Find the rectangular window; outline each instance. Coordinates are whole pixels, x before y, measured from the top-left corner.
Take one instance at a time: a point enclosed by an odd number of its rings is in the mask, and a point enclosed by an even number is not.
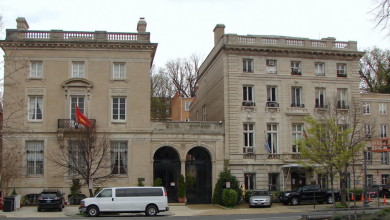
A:
[[[345,77],[347,76],[347,72],[346,65],[344,64],[337,64],[337,76],[340,77]]]
[[[315,72],[316,76],[325,76],[325,72],[324,65],[325,67],[324,63],[315,63]]]
[[[276,60],[266,60],[266,70],[267,74],[277,74],[276,64]]]
[[[381,164],[384,165],[389,165],[389,152],[381,152]]]
[[[349,108],[347,100],[347,89],[337,89],[337,108],[342,109],[347,109]]]
[[[386,115],[387,113],[387,103],[379,103],[379,114]]]
[[[125,74],[125,63],[114,63],[113,78],[118,79],[124,79],[126,77]]]
[[[294,75],[301,75],[301,63],[299,62],[291,62],[291,74]]]
[[[243,100],[246,101],[253,101],[253,87],[249,86],[244,86],[243,89]]]
[[[368,102],[363,102],[363,107],[362,105],[363,109],[363,114],[370,114],[370,103]]]
[[[42,66],[43,62],[41,61],[30,61],[30,77],[33,78],[41,78],[43,75],[43,71]]]
[[[275,86],[268,86],[267,89],[267,101],[270,102],[277,102],[277,87]]]
[[[269,186],[268,190],[271,191],[279,191],[280,182],[279,179],[279,173],[269,173],[268,176]]]
[[[190,101],[185,101],[185,111],[189,111],[190,105]]]
[[[86,170],[84,170],[87,166],[87,159],[86,155],[87,151],[84,144],[79,142],[80,141],[69,141],[68,144],[68,151],[69,171],[68,169],[69,175],[79,175],[79,174],[84,172]]]
[[[299,152],[298,147],[296,144],[303,136],[303,125],[292,124],[292,152]]]
[[[206,121],[206,106],[205,104],[202,108],[202,121]]]
[[[255,173],[245,173],[244,176],[245,180],[244,181],[245,186],[245,190],[251,190],[256,189],[255,185],[256,179]]]
[[[328,175],[322,174],[318,174],[318,185],[319,185],[321,189],[328,189]]]
[[[44,142],[42,141],[29,141],[27,142],[26,143],[26,148],[27,168],[27,175],[43,175],[44,154]]]
[[[368,187],[371,187],[373,184],[373,175],[371,174],[367,174],[367,183]]]
[[[119,120],[123,121],[126,120],[126,98],[124,97],[113,97],[112,100],[112,120]]]
[[[363,102],[363,107],[362,105],[363,109],[363,114],[370,114],[370,103],[368,102]]]
[[[38,121],[43,119],[43,97],[41,96],[31,96],[29,97],[29,101],[28,110],[29,108],[28,115],[28,119],[34,121]]]
[[[71,119],[76,120],[76,104],[79,109],[81,113],[85,115],[85,107],[84,102],[85,98],[83,97],[71,97]]]
[[[115,141],[116,142],[111,142],[111,168],[112,174],[127,174],[127,160],[128,158],[127,153],[128,151],[127,142]]]
[[[389,178],[389,174],[382,174],[382,183],[380,184],[388,184]]]
[[[84,76],[84,62],[73,62],[72,75],[73,78],[83,78]]]
[[[243,72],[253,72],[253,60],[251,59],[243,59]]]
[[[278,125],[274,124],[267,124],[267,140],[268,144],[270,147],[271,153],[274,154],[278,153]]]
[[[325,88],[315,88],[315,108],[326,108],[325,103]]]
[[[381,138],[385,138],[388,137],[387,129],[387,125],[380,125],[380,130],[381,134],[380,132]]]
[[[364,127],[364,133],[366,137],[371,137],[371,125],[367,124],[365,124]]]
[[[368,165],[372,165],[372,154],[371,147],[367,147],[366,156],[366,164]]]
[[[292,87],[291,90],[291,96],[292,98],[291,103],[291,107],[304,107],[304,106],[301,102],[302,98],[301,100],[301,94],[302,88],[300,87]]]
[[[254,147],[254,124],[243,124],[244,143],[244,147]]]

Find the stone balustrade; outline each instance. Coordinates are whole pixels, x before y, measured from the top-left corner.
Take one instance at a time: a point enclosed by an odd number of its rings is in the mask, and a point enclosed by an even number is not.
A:
[[[221,123],[217,122],[178,122],[174,121],[176,122],[157,122],[151,123],[152,128],[152,132],[157,133],[161,132],[162,133],[170,132],[179,133],[183,132],[186,133],[204,133],[209,134],[214,133],[224,133],[224,127],[222,121]]]

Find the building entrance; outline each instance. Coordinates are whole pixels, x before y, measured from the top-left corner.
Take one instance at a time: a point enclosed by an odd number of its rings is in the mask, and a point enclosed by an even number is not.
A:
[[[210,204],[212,196],[212,168],[211,159],[209,154],[204,148],[200,147],[195,147],[189,151],[186,157],[186,165],[185,169],[186,173],[186,178],[187,190],[186,195],[188,204]]]
[[[154,181],[159,177],[162,181],[162,186],[166,188],[168,197],[168,203],[174,203],[178,202],[177,192],[178,188],[178,179],[180,175],[181,165],[179,156],[175,150],[171,147],[166,146],[157,150],[154,156],[154,162],[153,167],[154,167],[153,171]]]

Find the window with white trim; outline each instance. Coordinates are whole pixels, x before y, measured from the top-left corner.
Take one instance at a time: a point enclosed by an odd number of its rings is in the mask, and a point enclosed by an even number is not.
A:
[[[381,134],[380,132],[381,138],[389,137],[388,136],[387,129],[387,125],[380,125],[380,130]]]
[[[349,108],[348,104],[347,100],[348,102],[347,96],[348,98],[347,93],[347,89],[337,89],[337,108],[342,109],[347,109]]]
[[[114,63],[113,68],[113,78],[116,79],[124,79],[126,77],[125,70],[125,63]]]
[[[27,168],[27,172],[26,170],[27,175],[36,175],[43,176],[43,174],[44,168],[43,170],[44,162],[44,142],[42,141],[27,141],[26,144],[26,152]]]
[[[266,60],[266,73],[269,74],[277,74],[277,70],[276,67],[277,61],[275,60]]]
[[[363,102],[362,106],[363,108],[363,114],[370,114],[370,103],[368,102]]]
[[[189,111],[190,105],[190,101],[185,101],[185,111]]]
[[[115,141],[111,142],[111,173],[114,174],[127,174],[128,161],[128,157],[127,152],[128,154],[128,149],[127,142],[125,141]]]
[[[30,77],[33,78],[41,78],[43,75],[43,70],[42,65],[43,67],[43,62],[41,61],[30,61]]]
[[[298,147],[296,144],[303,136],[303,125],[297,124],[293,124],[292,127],[292,152],[299,152]]]
[[[371,174],[367,174],[367,186],[370,187],[373,185],[373,175]]]
[[[347,75],[347,71],[346,64],[337,64],[337,76],[340,77],[345,77]]]
[[[28,117],[29,121],[41,121],[43,118],[43,97],[41,96],[29,96],[28,113]]]
[[[315,63],[315,72],[316,76],[325,76],[325,64],[323,63]]]
[[[292,97],[291,103],[291,107],[303,107],[302,103],[301,102],[302,99],[301,98],[302,88],[300,87],[292,87],[291,90],[291,99]]]
[[[315,108],[323,108],[327,107],[325,105],[325,88],[315,88]]]
[[[278,153],[278,125],[276,124],[267,124],[267,141],[270,148],[272,154],[274,154]]]
[[[267,86],[267,101],[270,102],[277,102],[277,87],[275,86]]]
[[[244,147],[254,147],[254,124],[246,123],[243,124],[244,143]]]
[[[73,62],[72,65],[73,65],[72,72],[72,77],[75,78],[83,78],[84,76],[84,62]]]
[[[126,98],[124,97],[113,97],[112,100],[112,120],[115,121],[125,121],[126,119]]]
[[[384,165],[389,165],[389,152],[381,152],[381,164]]]
[[[371,125],[367,124],[365,124],[364,127],[364,132],[365,136],[371,137],[369,136],[373,135],[371,133]]]
[[[291,74],[296,75],[301,75],[301,64],[300,62],[292,61],[291,64]]]
[[[83,97],[71,97],[71,119],[76,120],[76,104],[79,109],[81,113],[85,115],[85,103],[84,105],[85,98]]]
[[[384,115],[388,114],[387,113],[387,103],[379,103],[379,114]]]
[[[366,164],[368,165],[372,165],[372,149],[371,147],[367,147],[366,156]]]
[[[202,121],[206,121],[206,106],[205,104],[202,108]]]
[[[85,171],[84,169],[88,166],[85,165],[87,164],[86,159],[86,155],[82,155],[86,153],[86,149],[82,149],[84,148],[83,144],[77,141],[69,141],[68,144],[68,159],[69,167],[68,171],[69,175],[77,175]]]
[[[253,59],[243,59],[243,72],[253,72]]]
[[[253,87],[251,86],[243,86],[243,100],[246,101],[253,101]]]

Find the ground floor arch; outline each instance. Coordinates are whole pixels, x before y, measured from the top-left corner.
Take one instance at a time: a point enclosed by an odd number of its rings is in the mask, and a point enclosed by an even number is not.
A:
[[[159,177],[162,181],[162,186],[166,188],[168,197],[168,202],[172,203],[176,203],[178,201],[177,197],[178,185],[178,179],[180,175],[181,167],[180,159],[179,155],[173,147],[165,146],[160,148],[156,151],[154,155],[153,170],[153,182]]]
[[[188,204],[207,204],[211,203],[212,193],[212,165],[211,158],[209,152],[205,148],[201,147],[194,147],[188,151],[186,156],[185,171],[186,177],[187,191],[186,195]]]

